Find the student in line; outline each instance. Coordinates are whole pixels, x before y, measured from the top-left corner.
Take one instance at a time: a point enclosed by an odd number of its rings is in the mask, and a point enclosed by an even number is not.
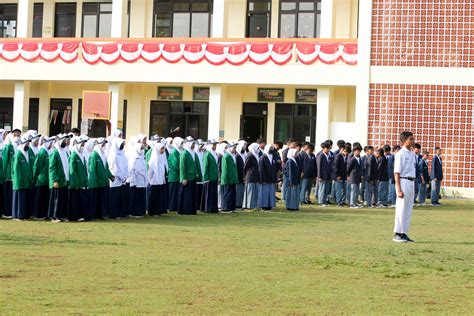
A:
[[[33,216],[38,220],[45,220],[48,216],[48,212],[50,192],[49,183],[49,156],[52,151],[55,137],[51,137],[41,136],[40,141],[41,145],[35,160],[33,167],[33,186],[36,187],[34,199]]]
[[[196,179],[197,177],[196,164],[194,160],[194,156],[195,140],[188,139],[183,146],[184,148],[180,155],[179,166],[179,170],[181,186],[179,191],[178,214],[183,215],[196,215],[196,201],[195,203],[196,195]]]
[[[15,220],[27,220],[30,216],[30,207],[31,203],[27,202],[30,196],[32,181],[32,173],[29,161],[30,158],[28,154],[30,139],[26,135],[21,137],[13,159],[11,170],[13,195],[12,208],[12,218]]]
[[[243,202],[245,189],[244,178],[244,165],[247,153],[246,154],[247,141],[241,140],[237,143],[236,152],[236,163],[238,183],[236,185],[236,209],[243,209]]]
[[[59,134],[56,139],[53,150],[49,158],[49,180],[50,194],[48,216],[52,222],[56,222],[67,221],[68,191],[67,184],[69,180],[69,168],[67,151],[68,141],[70,136],[66,134]]]
[[[173,148],[168,147],[168,150],[172,149],[168,157],[168,167],[169,165],[168,174],[168,185],[169,203],[169,211],[175,212],[178,210],[179,194],[181,185],[180,180],[180,154],[182,153],[183,149],[182,145],[184,140],[180,137],[175,137],[172,141]]]
[[[147,165],[145,157],[145,147],[147,143],[146,137],[143,133],[136,136],[128,158],[128,180],[130,184],[129,208],[130,214],[133,217],[140,218],[145,216],[147,205],[146,206],[147,198],[147,192],[146,191],[148,183],[147,176]]]
[[[324,207],[328,207],[328,199],[330,192],[332,181],[331,182],[332,164],[332,160],[330,155],[330,151],[331,145],[329,142],[324,142],[320,145],[322,149],[320,153],[316,158],[317,172],[318,194],[318,204]]]
[[[377,191],[378,185],[378,169],[377,160],[374,155],[374,150],[373,146],[367,146],[365,165],[365,185],[366,183],[365,192],[365,201],[368,207],[372,207],[372,208],[376,207],[378,199],[377,197],[378,189]]]
[[[441,157],[442,151],[440,147],[435,147],[434,153],[431,165],[431,172],[430,176],[431,180],[431,206],[439,206],[442,204],[439,201],[440,189],[443,178],[443,170],[442,161]]]
[[[119,219],[128,217],[129,202],[128,198],[129,194],[129,186],[127,186],[128,172],[128,162],[125,153],[125,140],[121,138],[116,138],[112,140],[107,159],[108,164],[111,172],[115,177],[114,181],[110,181],[109,206],[109,218],[115,219],[113,218]]]
[[[299,206],[300,196],[301,188],[300,190],[301,171],[295,158],[297,151],[296,149],[290,149],[287,153],[287,160],[285,166],[284,172],[287,180],[285,184],[286,186],[285,190],[286,194],[285,201],[285,205],[288,211],[299,211]]]
[[[345,144],[339,148],[339,152],[335,156],[333,163],[333,180],[335,184],[334,188],[335,194],[336,205],[340,207],[345,206],[345,202],[347,174],[347,158],[351,150],[350,146],[345,147]]]
[[[74,136],[71,141],[71,153],[68,159],[69,168],[68,197],[68,221],[83,221],[85,215],[84,211],[88,206],[88,201],[86,193],[87,185],[87,173],[86,162],[83,154],[85,142],[89,139],[86,135],[81,136]]]
[[[4,130],[5,129],[0,129],[0,218],[4,217],[5,203],[4,192],[5,176],[3,168],[2,153],[4,149],[5,145],[5,140],[7,137],[9,132]]]
[[[273,145],[269,144],[265,145],[263,153],[259,160],[259,179],[260,183],[259,190],[259,200],[258,198],[259,207],[263,210],[268,211],[275,207],[276,203],[275,194],[275,185],[277,182],[277,177],[278,167],[273,155]]]
[[[393,170],[394,156],[391,152],[391,149],[392,150],[390,145],[387,144],[383,146],[384,154],[386,158],[387,162],[387,171],[389,179],[388,186],[388,197],[387,195],[388,204],[390,207],[394,207],[396,199],[395,188],[393,174]]]
[[[160,142],[153,146],[152,152],[148,164],[148,181],[150,185],[150,194],[148,208],[148,216],[160,216],[167,213],[168,205],[168,194],[167,189],[166,176],[168,165],[165,149],[165,144]]]
[[[375,153],[375,157],[377,161],[378,179],[377,198],[378,196],[377,207],[384,208],[388,207],[388,199],[389,179],[387,161],[384,152],[384,148],[378,148]]]
[[[259,179],[259,155],[260,149],[258,143],[253,143],[249,145],[249,152],[245,160],[243,173],[244,177],[245,188],[243,204],[243,208],[252,210],[258,208],[258,201]]]
[[[12,177],[11,172],[12,164],[15,152],[16,152],[18,144],[20,140],[21,130],[17,129],[13,129],[13,131],[7,136],[6,140],[6,144],[2,151],[2,163],[4,175],[4,202],[4,218],[12,218],[12,212],[13,190]]]
[[[195,196],[196,210],[201,210],[202,194],[203,190],[202,169],[202,160],[204,147],[205,143],[200,139],[199,139],[195,141],[194,158],[195,165],[196,171],[196,179]],[[192,137],[188,138],[192,139]]]
[[[202,169],[204,183],[203,188],[203,200],[201,210],[207,213],[218,213],[218,207],[217,203],[218,199],[218,164],[217,166],[218,159],[216,151],[216,147],[218,143],[216,140],[212,139],[207,142],[206,151],[203,157],[203,171]]]
[[[301,171],[300,179],[301,177],[300,194],[300,204],[311,204],[311,200],[310,196],[313,183],[316,176],[316,158],[313,153],[314,151],[314,144],[306,143],[301,151],[296,155],[299,159],[299,168]]]
[[[362,149],[359,145],[354,146],[352,151],[353,155],[350,159],[347,165],[347,173],[348,177],[347,181],[351,184],[350,203],[350,208],[354,208],[352,209],[363,207],[358,204],[359,190],[360,184],[362,180],[363,169],[362,166],[362,161],[360,155]]]
[[[222,201],[221,210],[223,213],[227,213],[235,211],[236,207],[236,186],[238,182],[237,168],[236,159],[236,149],[237,143],[232,143],[227,146],[226,151],[221,161],[221,176],[220,180],[221,186],[221,197]]]
[[[425,206],[426,201],[427,185],[429,182],[429,177],[430,177],[429,173],[427,159],[428,161],[428,151],[423,149],[422,154],[422,160],[421,158],[419,164],[418,168],[420,169],[421,180],[419,184],[418,197],[419,205],[421,206]]]

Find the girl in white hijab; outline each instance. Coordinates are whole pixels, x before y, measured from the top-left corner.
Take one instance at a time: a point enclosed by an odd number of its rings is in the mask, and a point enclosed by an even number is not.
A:
[[[142,142],[146,141],[146,136],[142,134],[138,134],[135,140],[133,148],[130,149],[130,155],[128,158],[128,169],[129,175],[128,180],[130,184],[130,202],[129,209],[132,217],[144,217],[146,210],[146,198],[147,176],[147,166],[144,153],[145,144]]]
[[[5,145],[5,141],[7,137],[9,132],[3,129],[0,129],[0,150],[2,150],[3,149]]]
[[[89,206],[89,202],[90,202],[86,193],[87,183],[87,177],[86,164],[83,153],[84,145],[87,140],[87,136],[74,136],[71,140],[70,147],[71,153],[68,158],[69,164],[69,176],[70,180],[68,186],[69,190],[68,197],[68,221],[80,221],[84,220],[85,213]]]
[[[32,177],[31,170],[28,164],[29,158],[28,149],[30,142],[29,137],[23,136],[20,141],[17,152],[15,154],[12,166],[13,194],[13,199],[12,216],[14,220],[25,220],[29,218],[31,209],[29,206],[29,194],[31,181]]]
[[[40,141],[40,147],[33,166],[33,183],[35,191],[34,193],[35,197],[33,211],[33,216],[38,220],[42,220],[47,219],[50,194],[49,181],[49,155],[51,154],[55,137],[51,137],[41,136]]]
[[[291,211],[295,211],[299,210],[299,197],[301,192],[300,181],[301,170],[295,158],[297,151],[296,149],[289,149],[287,155],[287,163],[286,161],[284,172],[287,180],[285,184],[286,186],[285,191],[285,202],[287,210]]]
[[[244,171],[244,165],[246,157],[246,151],[247,141],[241,140],[237,143],[236,152],[236,162],[238,182],[236,185],[236,209],[243,209],[243,203],[245,190],[245,186],[243,177]]]
[[[148,214],[151,216],[160,216],[163,214],[167,213],[168,205],[168,194],[166,180],[166,173],[168,168],[168,164],[165,151],[165,145],[162,143],[158,143],[153,146],[152,151],[148,165],[148,179],[150,186],[150,193],[148,207]]]
[[[94,147],[98,141],[95,139],[90,138],[86,143],[84,147],[84,152],[83,150],[84,157],[86,161],[87,162],[89,161],[89,158],[93,151],[94,151]],[[88,169],[88,163],[85,164],[87,164],[87,171]]]
[[[54,145],[54,149],[49,158],[49,174],[50,180],[51,196],[49,205],[48,218],[51,218],[53,222],[58,222],[67,220],[68,192],[67,183],[69,180],[69,166],[67,154],[68,135],[64,134],[59,134]]]
[[[259,192],[259,206],[264,210],[270,210],[275,207],[276,203],[275,192],[275,188],[277,180],[277,163],[274,161],[272,151],[274,145],[268,144],[264,148],[264,155],[260,158],[259,163],[259,179],[260,183]]]
[[[120,138],[115,138],[112,142],[107,159],[108,164],[111,172],[115,177],[114,181],[110,181],[109,210],[109,218],[115,218],[120,219],[128,216],[128,206],[129,200],[127,199],[128,193],[128,187],[126,183],[128,176],[128,162],[125,153],[125,140]]]
[[[259,173],[258,165],[259,159],[259,146],[256,142],[249,145],[249,152],[245,159],[243,175],[245,186],[243,205],[244,209],[257,209],[258,205]]]
[[[178,210],[179,192],[181,187],[180,180],[180,171],[179,166],[180,156],[182,149],[182,144],[184,140],[180,137],[175,137],[172,141],[172,148],[168,155],[168,176],[169,210],[175,212]]]
[[[227,146],[228,148],[228,144],[227,142],[223,142],[218,144],[216,148],[216,152],[218,159],[218,177],[219,181],[218,188],[218,208],[221,209],[222,207],[222,203],[221,186],[220,182],[222,169],[221,168],[222,159],[226,152]]]
[[[217,143],[215,140],[210,140],[206,146],[205,145],[206,151],[203,157],[203,167],[202,171],[203,181],[203,198],[201,210],[207,213],[218,213],[218,159],[216,151],[215,151]]]

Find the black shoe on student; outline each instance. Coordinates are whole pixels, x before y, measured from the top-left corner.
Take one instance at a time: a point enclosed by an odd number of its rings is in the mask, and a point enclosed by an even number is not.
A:
[[[414,243],[415,241],[409,238],[408,235],[404,234],[402,234],[402,238],[406,240],[408,242]]]
[[[396,233],[393,238],[392,241],[399,243],[407,243],[408,241],[404,238],[403,238],[401,234]]]

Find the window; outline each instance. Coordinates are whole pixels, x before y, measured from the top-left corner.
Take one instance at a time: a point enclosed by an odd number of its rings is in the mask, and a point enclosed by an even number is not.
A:
[[[56,135],[62,133],[69,132],[71,129],[72,105],[72,99],[51,99],[50,103],[51,107],[50,106],[49,125],[49,135]]]
[[[112,3],[107,3],[83,3],[82,33],[82,37],[111,37],[112,12]]]
[[[7,130],[11,130],[12,129],[13,117],[13,107],[14,99],[12,98],[0,98],[0,128]]]
[[[39,107],[39,98],[30,98],[29,101],[29,108],[28,125],[28,129],[33,130],[37,130],[38,128]]]
[[[55,24],[54,37],[75,37],[76,19],[76,3],[56,3],[55,14]]]
[[[153,31],[154,37],[210,37],[212,18],[212,0],[155,0],[153,11],[154,9]]]
[[[194,102],[172,101],[151,101],[150,112],[150,135],[157,134],[163,137],[174,137],[178,136],[182,137],[191,136],[196,139],[207,139],[208,127],[208,102]]]
[[[320,33],[321,11],[321,0],[281,0],[280,3],[279,37],[284,38],[318,38]]]
[[[42,37],[43,19],[43,3],[34,3],[33,12],[33,27],[32,36],[35,37],[40,38]]]
[[[0,38],[12,38],[16,37],[16,32],[17,12],[18,4],[0,4]]]
[[[254,38],[266,38],[270,37],[271,6],[271,0],[248,0],[247,15],[247,32],[246,36]]]
[[[312,104],[283,104],[276,103],[275,128],[275,139],[285,141],[289,138],[293,138],[300,142],[306,141],[313,142],[315,141],[316,111],[316,105]]]

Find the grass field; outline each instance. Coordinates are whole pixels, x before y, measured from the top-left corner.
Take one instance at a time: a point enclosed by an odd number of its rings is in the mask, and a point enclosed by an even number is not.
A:
[[[444,200],[441,208],[415,208],[410,236],[416,240],[416,244],[396,244],[391,241],[394,209],[305,208],[297,213],[289,213],[280,209],[270,212],[244,212],[186,217],[170,214],[165,217],[82,223],[17,222],[0,220],[0,314],[66,313],[83,314],[107,313],[112,314],[166,313],[171,314],[342,314],[398,314],[403,313],[472,314],[474,310],[474,201]]]

